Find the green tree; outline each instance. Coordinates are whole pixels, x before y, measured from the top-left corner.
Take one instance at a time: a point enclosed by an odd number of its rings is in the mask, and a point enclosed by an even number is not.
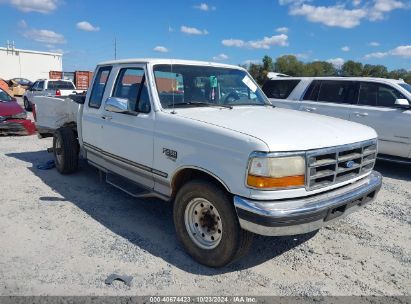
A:
[[[369,77],[375,77],[386,78],[388,75],[388,71],[386,67],[382,65],[377,65],[365,64],[363,67],[363,69],[362,76]]]
[[[283,55],[285,56],[278,57],[275,62],[274,66],[274,70],[277,72],[286,74],[292,76],[302,76],[303,74],[304,67],[304,63],[298,60],[296,56],[292,55]]]
[[[303,76],[333,76],[337,75],[337,71],[336,69],[331,63],[323,61],[315,61],[305,64],[303,67]]]
[[[250,63],[249,68],[248,66],[248,71],[251,75],[257,82],[260,86],[263,84],[266,79],[267,75],[266,73],[264,74],[263,66],[260,64]]]
[[[362,76],[363,68],[363,67],[362,63],[353,61],[351,60],[347,60],[342,66],[341,70],[342,76]]]

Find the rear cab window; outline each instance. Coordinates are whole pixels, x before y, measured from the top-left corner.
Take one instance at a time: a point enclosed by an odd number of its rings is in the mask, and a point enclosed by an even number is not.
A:
[[[104,67],[100,67],[95,78],[90,96],[89,103],[89,107],[94,108],[100,108],[106,85],[109,78],[112,67],[110,66],[102,66]]]
[[[65,90],[74,90],[75,88],[72,82],[68,81],[63,81],[59,80],[57,81],[49,81],[48,84],[48,89],[51,90],[58,90],[56,89]]]
[[[296,79],[292,79],[288,80],[269,80],[265,82],[262,88],[263,92],[265,93],[268,98],[281,99],[285,99],[289,97],[291,93],[300,82],[302,80]]]

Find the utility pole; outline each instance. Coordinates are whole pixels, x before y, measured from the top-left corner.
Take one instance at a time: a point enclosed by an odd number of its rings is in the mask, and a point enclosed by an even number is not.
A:
[[[117,49],[116,36],[114,39],[114,58],[116,61],[117,57]]]

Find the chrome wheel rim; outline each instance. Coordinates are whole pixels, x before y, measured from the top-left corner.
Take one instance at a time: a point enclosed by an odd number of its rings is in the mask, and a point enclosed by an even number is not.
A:
[[[209,250],[217,247],[221,240],[223,229],[221,218],[219,212],[211,202],[203,198],[194,198],[186,206],[184,218],[186,229],[192,241],[200,248]]]
[[[56,160],[58,164],[61,164],[62,158],[61,152],[62,148],[61,140],[59,136],[58,138],[57,136],[55,145],[55,149],[54,153],[55,151]]]

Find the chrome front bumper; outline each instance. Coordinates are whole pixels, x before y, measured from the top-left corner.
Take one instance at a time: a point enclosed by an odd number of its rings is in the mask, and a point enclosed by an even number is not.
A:
[[[382,177],[380,173],[372,171],[369,175],[349,185],[326,192],[303,198],[271,201],[256,201],[234,195],[234,203],[241,227],[246,230],[262,235],[274,236],[302,234],[316,230],[348,215],[374,200],[381,187],[382,181]]]

